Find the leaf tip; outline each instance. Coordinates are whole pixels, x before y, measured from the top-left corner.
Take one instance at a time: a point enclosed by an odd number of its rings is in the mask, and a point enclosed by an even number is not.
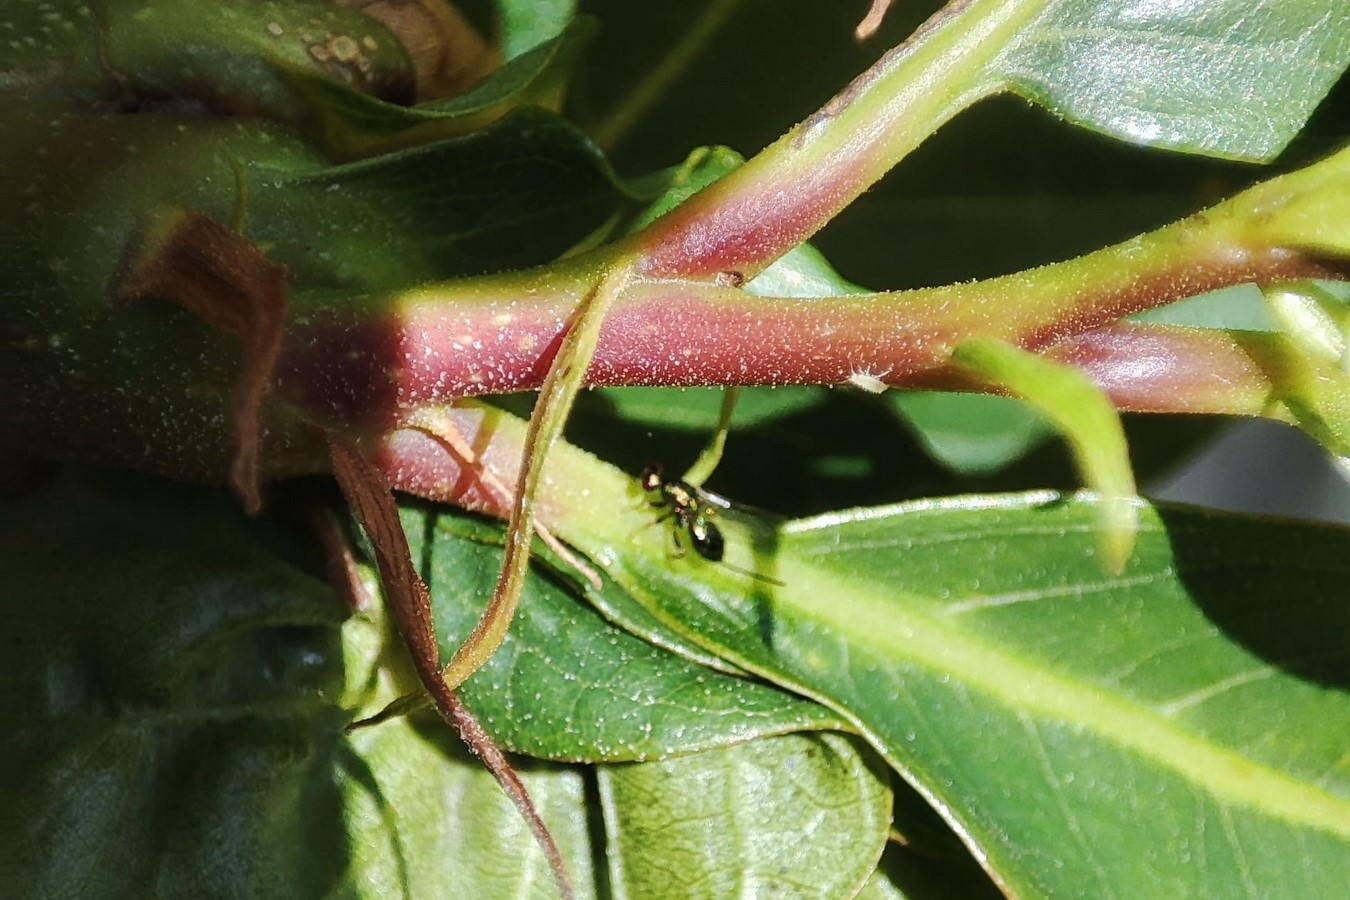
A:
[[[1112,576],[1118,576],[1123,572],[1134,552],[1139,528],[1139,511],[1133,497],[1125,494],[1113,494],[1100,497],[1098,546],[1106,569]]]

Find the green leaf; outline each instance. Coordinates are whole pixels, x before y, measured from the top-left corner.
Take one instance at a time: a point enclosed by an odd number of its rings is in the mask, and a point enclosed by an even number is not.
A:
[[[350,741],[355,751],[341,761],[337,775],[348,799],[342,819],[350,836],[353,877],[343,895],[368,898],[450,896],[497,898],[555,898],[560,895],[547,861],[513,805],[479,761],[464,750],[454,733],[439,719],[421,721],[397,720],[358,732]],[[591,839],[593,810],[588,796],[589,778],[582,767],[519,762],[519,774],[561,850],[579,898],[597,897]]]
[[[631,201],[593,145],[565,120],[541,110],[524,110],[474,134],[343,166],[329,166],[282,129],[253,122],[178,119],[158,115],[124,116],[46,115],[36,108],[10,122],[15,139],[0,146],[0,154],[17,177],[0,188],[0,198],[15,206],[3,232],[6,264],[33,268],[30,284],[60,291],[60,301],[84,300],[101,309],[109,306],[108,287],[141,219],[166,205],[202,212],[223,223],[241,220],[242,232],[290,269],[294,289],[357,292],[546,262],[587,237]],[[39,260],[60,259],[56,271]]]
[[[717,427],[723,392],[722,388],[653,388],[635,387],[599,389],[583,397],[586,411],[591,414],[601,412],[626,422],[656,426],[667,429],[709,433]],[[743,389],[732,422],[734,430],[751,428],[817,407],[829,397],[826,390],[816,386],[750,387]]]
[[[1,780],[9,823],[0,860],[0,892],[8,896],[313,896],[327,893],[346,877],[347,842],[339,819],[344,795],[331,776],[348,715],[336,705],[344,680],[338,628],[344,610],[325,586],[263,548],[239,511],[222,494],[135,478],[75,476],[2,508],[6,520],[24,527],[9,529],[0,553],[7,579],[3,632],[4,693]]]
[[[683,754],[793,731],[840,727],[839,721],[825,709],[764,684],[713,671],[617,630],[554,579],[536,569],[528,576],[521,607],[500,650],[460,689],[466,703],[496,738],[511,749],[537,757],[568,761],[629,761]],[[405,507],[403,518],[415,555],[423,560],[423,575],[431,594],[443,659],[448,659],[478,621],[501,568],[503,527],[461,514],[422,507]]]
[[[562,559],[541,540],[536,540],[532,549],[534,560],[544,568],[526,578],[526,590],[532,594],[537,591],[557,595],[540,601],[545,608],[551,604],[558,610],[574,611],[576,592],[583,592],[587,602],[599,612],[604,620],[656,647],[682,658],[727,674],[744,675],[742,670],[701,648],[652,614],[649,609],[612,583],[605,582],[598,592],[575,570],[570,562]],[[411,553],[430,572],[433,568],[438,531],[443,528],[449,541],[468,542],[476,547],[447,545],[451,552],[471,554],[495,552],[491,549],[505,547],[505,524],[434,505],[407,500],[402,508]],[[467,598],[451,594],[446,627],[457,629],[464,627],[459,617],[471,615],[463,611]],[[443,653],[450,653],[454,642],[442,635]],[[485,584],[475,584],[474,591],[491,590],[494,577]],[[473,567],[478,577],[489,578],[480,571],[486,564],[478,561]],[[635,499],[632,505],[634,509],[645,507],[645,500]]]
[[[853,895],[872,873],[885,841],[891,809],[886,773],[856,740],[835,734],[789,735],[671,760],[603,767],[598,770],[607,831],[610,881],[617,898],[762,896],[811,898]]]
[[[1065,0],[1047,3],[1040,17],[1013,37],[996,67],[1018,92],[1074,123],[1134,142],[1229,158],[1259,161],[1272,159],[1292,140],[1350,62],[1350,32],[1339,0],[1206,0],[1202,3],[1157,3],[1150,0]]]
[[[1136,493],[1123,427],[1118,414],[1106,394],[1079,371],[993,339],[969,339],[958,345],[952,355],[953,362],[1000,388],[1004,388],[1025,399],[1051,419],[1069,443],[1086,484],[1100,494],[1101,540],[1104,563],[1115,572],[1124,567],[1133,545],[1137,516],[1132,499]]]
[[[500,23],[500,35],[503,57],[509,61],[558,36],[571,24],[576,14],[576,0],[495,0]]]
[[[305,69],[290,67],[281,72],[300,109],[290,117],[317,144],[329,154],[344,159],[364,158],[403,148],[422,145],[471,133],[518,109],[535,105],[556,110],[567,77],[591,31],[582,24],[565,33],[559,32],[508,61],[468,92],[451,98],[414,105],[385,101],[328,76]]]
[[[424,281],[528,266],[551,261],[604,226],[631,199],[618,185],[607,163],[586,137],[560,117],[539,109],[524,109],[483,130],[351,164],[316,170],[258,174],[272,176],[250,192],[250,231],[274,246],[277,259],[299,258],[321,288],[326,280],[354,286],[404,286]],[[335,196],[364,209],[359,220],[334,203]],[[409,248],[390,260],[387,246]]]
[[[370,898],[457,895],[491,897],[558,898],[557,882],[539,844],[500,785],[443,721],[425,712],[357,730],[348,738],[351,750],[338,761],[336,775],[347,799],[341,814],[351,840],[352,894]],[[516,758],[511,761],[560,850],[578,897],[596,897],[592,835],[599,831],[599,812],[592,799],[593,789],[588,769]],[[390,627],[378,603],[349,618],[343,629],[347,689],[343,703],[372,712],[420,687],[399,638]],[[409,532],[415,559],[421,555],[420,533]],[[374,574],[365,579],[374,596]]]
[[[360,616],[341,622],[348,612],[323,583],[278,555],[296,555],[294,538],[271,523],[249,522],[224,493],[126,475],[76,473],[1,509],[16,524],[0,547],[7,583],[1,667],[7,687],[0,708],[0,789],[6,798],[7,838],[0,845],[0,894],[7,896],[352,896],[556,896],[555,883],[534,839],[500,788],[443,722],[402,720],[344,736],[349,704],[363,702],[380,679],[386,636]],[[527,764],[522,776],[561,847],[582,897],[595,896],[587,779],[581,768]]]
[[[769,563],[784,587],[765,586],[703,565],[701,590],[691,591],[669,561],[630,550],[610,574],[645,585],[646,601],[736,663],[824,701],[856,720],[898,771],[932,799],[1011,893],[1022,895],[1122,896],[1335,895],[1350,876],[1350,788],[1342,763],[1350,710],[1347,606],[1343,603],[1348,535],[1343,529],[1144,507],[1136,555],[1121,575],[1103,575],[1094,552],[1095,503],[1039,494],[942,501],[828,516],[791,525],[781,533]]]
[[[350,159],[470,133],[525,105],[558,108],[565,79],[591,29],[573,26],[573,2],[502,4],[500,34],[505,62],[469,91],[453,98],[411,106],[415,75],[407,52],[394,34],[365,13],[321,0],[214,3],[200,9],[174,0],[112,0],[101,5],[96,18],[83,3],[21,4],[7,26],[18,55],[3,66],[7,84],[27,89],[32,85],[55,86],[81,104],[123,101],[129,96],[152,103],[196,101],[222,113],[259,116],[296,127],[328,155]]]
[[[1255,285],[1247,283],[1189,298],[1130,315],[1125,320],[1134,322],[1239,331],[1276,332],[1279,327],[1261,293]]]
[[[892,391],[886,397],[911,426],[930,456],[956,472],[977,475],[992,473],[1012,463],[1042,443],[1053,431],[1044,418],[1030,405],[1014,398],[991,395]]]

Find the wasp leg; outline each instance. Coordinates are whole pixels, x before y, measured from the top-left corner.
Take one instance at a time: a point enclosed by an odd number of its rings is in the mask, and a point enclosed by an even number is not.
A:
[[[669,557],[677,559],[682,559],[686,554],[686,550],[680,539],[680,529],[671,529],[669,533],[671,544],[667,552]]]

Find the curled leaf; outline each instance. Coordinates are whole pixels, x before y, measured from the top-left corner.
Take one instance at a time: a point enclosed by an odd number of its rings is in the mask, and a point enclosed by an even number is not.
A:
[[[239,336],[243,343],[242,363],[234,388],[230,417],[234,451],[229,480],[245,509],[254,514],[262,507],[259,480],[259,411],[280,352],[287,299],[287,268],[271,260],[254,243],[199,213],[168,209],[154,220],[117,293],[122,302],[150,298],[170,299],[182,305],[211,327]]]
[[[957,346],[952,359],[963,368],[1031,403],[1052,421],[1068,441],[1085,482],[1100,495],[1101,531],[1099,541],[1109,571],[1119,574],[1132,553],[1138,527],[1138,512],[1134,500],[1136,491],[1125,438],[1119,416],[1107,395],[1080,371],[996,340],[970,339]]]

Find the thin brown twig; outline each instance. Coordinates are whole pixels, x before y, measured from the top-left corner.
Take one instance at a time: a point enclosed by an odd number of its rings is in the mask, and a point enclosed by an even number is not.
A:
[[[855,38],[860,41],[866,40],[875,34],[879,28],[890,5],[893,0],[873,0],[872,4],[864,18],[855,29]]]
[[[426,409],[418,412],[404,424],[424,432],[441,444],[454,456],[461,467],[472,472],[482,487],[491,495],[493,503],[508,511],[514,502],[513,493],[492,470],[483,463],[450,417],[440,409]],[[603,584],[599,574],[571,551],[544,525],[536,523],[535,529],[544,543],[568,565],[577,571],[597,591],[602,589]]]
[[[544,852],[565,900],[575,897],[560,850],[525,787],[504,754],[442,677],[438,667],[439,655],[428,590],[416,570],[398,514],[397,506],[387,481],[351,442],[329,431],[327,437],[335,475],[350,506],[370,538],[388,604],[407,647],[418,676],[443,718],[454,726],[471,751],[478,756],[519,811]]]

